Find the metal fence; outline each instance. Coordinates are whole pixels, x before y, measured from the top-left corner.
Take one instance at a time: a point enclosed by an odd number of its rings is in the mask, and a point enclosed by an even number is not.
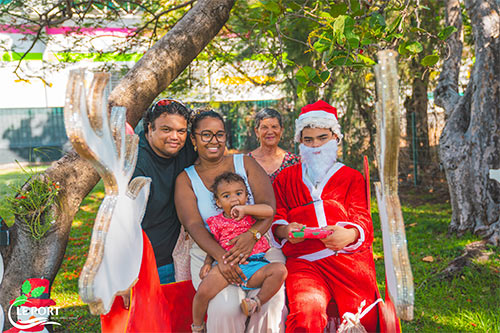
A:
[[[61,157],[69,146],[68,139],[65,132],[63,110],[62,106],[53,108],[34,108],[0,109],[0,164],[12,163],[16,161],[23,162],[39,162],[54,161]],[[253,129],[253,117],[254,113],[264,107],[275,105],[278,101],[264,101],[229,102],[213,103],[212,107],[224,115],[229,132],[228,146],[232,149],[245,150],[256,148],[257,143]],[[201,103],[187,103],[193,108],[201,107],[208,105]]]
[[[52,161],[57,159],[62,156],[64,152],[64,148],[68,141],[64,126],[63,107],[57,107],[55,108],[29,108],[7,109],[0,109],[0,164],[11,163],[16,161],[23,162],[35,162]]]
[[[63,107],[56,108],[0,109],[0,164],[12,163],[16,161],[23,162],[42,162],[56,160],[62,156],[69,145],[64,126]],[[265,101],[249,101],[210,103],[210,107],[224,115],[228,131],[228,148],[245,152],[255,149],[258,145],[253,128],[253,121],[255,113],[265,107],[272,107],[280,111],[283,117],[285,131],[280,145],[287,150],[296,152],[296,148],[293,142],[293,138],[295,113],[284,100],[267,100]],[[443,172],[439,168],[439,162],[437,154],[438,138],[444,124],[444,116],[440,114],[429,114],[429,151],[425,158],[420,158],[421,154],[419,145],[414,143],[422,141],[416,134],[415,124],[406,127],[406,118],[402,116],[402,125],[400,159],[399,167],[401,182],[412,182],[415,186],[431,174],[435,177]],[[344,156],[345,162],[355,168],[361,168],[361,158],[363,154],[358,151],[356,153]],[[193,109],[208,106],[208,103],[186,103]],[[345,146],[347,152],[357,151],[351,146]],[[360,161],[355,160],[351,155],[358,156]],[[142,123],[135,130],[142,128]]]

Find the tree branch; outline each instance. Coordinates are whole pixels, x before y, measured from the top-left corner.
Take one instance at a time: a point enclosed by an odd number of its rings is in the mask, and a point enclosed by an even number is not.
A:
[[[191,0],[186,2],[170,8],[157,14],[153,14],[153,18],[144,24],[139,28],[135,31],[135,33],[130,37],[135,37],[141,32],[145,29],[153,22],[155,22],[155,25],[154,30],[156,30],[158,23],[159,18],[164,15],[170,12],[184,7],[194,3],[197,0]]]
[[[459,0],[448,0],[446,4],[446,21],[448,26],[454,26],[457,30],[448,39],[449,53],[447,59],[444,60],[443,69],[440,74],[435,92],[435,104],[443,108],[444,108],[446,117],[450,115],[459,98],[458,89],[458,82],[461,60],[463,44],[462,21],[460,4]]]
[[[191,10],[164,36],[145,54],[120,82],[110,95],[109,104],[114,105],[125,106],[127,110],[127,120],[134,127],[139,121],[143,113],[158,94],[166,88],[188,65],[220,30],[229,17],[229,12],[234,4],[234,0],[198,0]]]

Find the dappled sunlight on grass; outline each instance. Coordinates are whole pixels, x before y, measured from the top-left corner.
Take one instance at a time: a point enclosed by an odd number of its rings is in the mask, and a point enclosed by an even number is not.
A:
[[[451,217],[451,209],[449,204],[438,204],[426,204],[414,207],[410,206],[402,206],[409,255],[414,279],[415,293],[415,319],[410,322],[402,322],[403,331],[410,332],[418,331],[429,332],[455,332],[459,331],[496,332],[500,330],[499,324],[500,312],[500,251],[497,247],[489,250],[494,252],[486,262],[476,263],[470,267],[465,267],[460,275],[450,280],[441,278],[439,274],[454,258],[463,254],[464,247],[470,243],[481,239],[469,233],[460,238],[453,235],[448,235],[448,227]],[[375,199],[372,203],[372,215],[374,224],[375,236],[373,247],[375,259],[383,254],[382,239],[377,205]],[[385,269],[383,260],[375,260],[378,284],[383,296],[385,289]]]
[[[460,314],[457,319],[461,325],[459,326],[465,327],[469,326],[471,331],[486,332],[500,332],[500,317],[492,311],[480,311],[475,311],[463,310]]]
[[[74,293],[75,292],[71,290],[65,291],[58,291],[56,294],[54,289],[52,292],[52,297],[56,302],[56,306],[60,308],[65,308],[75,306],[86,306],[80,298],[79,295]]]
[[[99,316],[94,316],[90,314],[88,307],[80,298],[78,294],[78,281],[80,273],[87,258],[88,252],[94,220],[98,209],[104,196],[102,182],[102,180],[91,193],[83,201],[80,208],[73,221],[68,243],[63,261],[53,284],[52,289],[52,295],[56,301],[58,306],[64,307],[67,319],[64,321],[65,327],[57,327],[55,331],[68,331],[95,332],[100,331],[100,321]]]
[[[72,223],[72,227],[81,227],[82,225],[82,221],[78,220],[75,219]]]
[[[462,254],[465,246],[480,239],[469,233],[460,238],[448,234],[448,227],[451,217],[451,209],[448,203],[430,204],[436,201],[429,197],[429,203],[416,206],[402,206],[408,248],[415,286],[415,319],[411,322],[402,322],[403,332],[500,332],[500,249],[491,247],[487,249],[492,252],[488,260],[475,262],[453,278],[445,279],[438,274],[454,259]],[[57,332],[100,332],[100,317],[91,315],[87,306],[81,300],[78,294],[78,278],[86,259],[95,217],[104,195],[102,180],[84,200],[73,222],[72,227],[63,261],[53,284],[51,296],[61,308],[59,315],[52,319],[63,324],[53,328]],[[376,200],[373,195],[372,206],[372,214],[375,232],[373,246],[378,285],[383,296],[385,294],[385,270],[381,231]],[[18,173],[0,174],[0,196],[4,191],[6,182],[22,178]]]

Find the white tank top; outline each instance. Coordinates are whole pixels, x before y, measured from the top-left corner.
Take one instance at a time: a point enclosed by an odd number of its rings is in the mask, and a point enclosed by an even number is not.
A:
[[[206,228],[210,231],[206,222],[209,217],[220,214],[223,211],[216,206],[214,197],[212,192],[207,189],[197,172],[194,165],[193,165],[185,169],[186,172],[191,181],[193,190],[197,199],[197,204],[199,212],[204,222]],[[248,181],[244,164],[244,154],[236,154],[232,155],[233,159],[235,173],[241,176],[244,180],[249,191],[249,195],[247,204],[254,204],[253,196]]]

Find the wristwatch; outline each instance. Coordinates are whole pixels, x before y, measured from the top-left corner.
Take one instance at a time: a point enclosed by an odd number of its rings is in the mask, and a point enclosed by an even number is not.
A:
[[[250,228],[249,230],[253,235],[255,240],[258,241],[261,239],[262,235],[259,231],[253,228]]]

